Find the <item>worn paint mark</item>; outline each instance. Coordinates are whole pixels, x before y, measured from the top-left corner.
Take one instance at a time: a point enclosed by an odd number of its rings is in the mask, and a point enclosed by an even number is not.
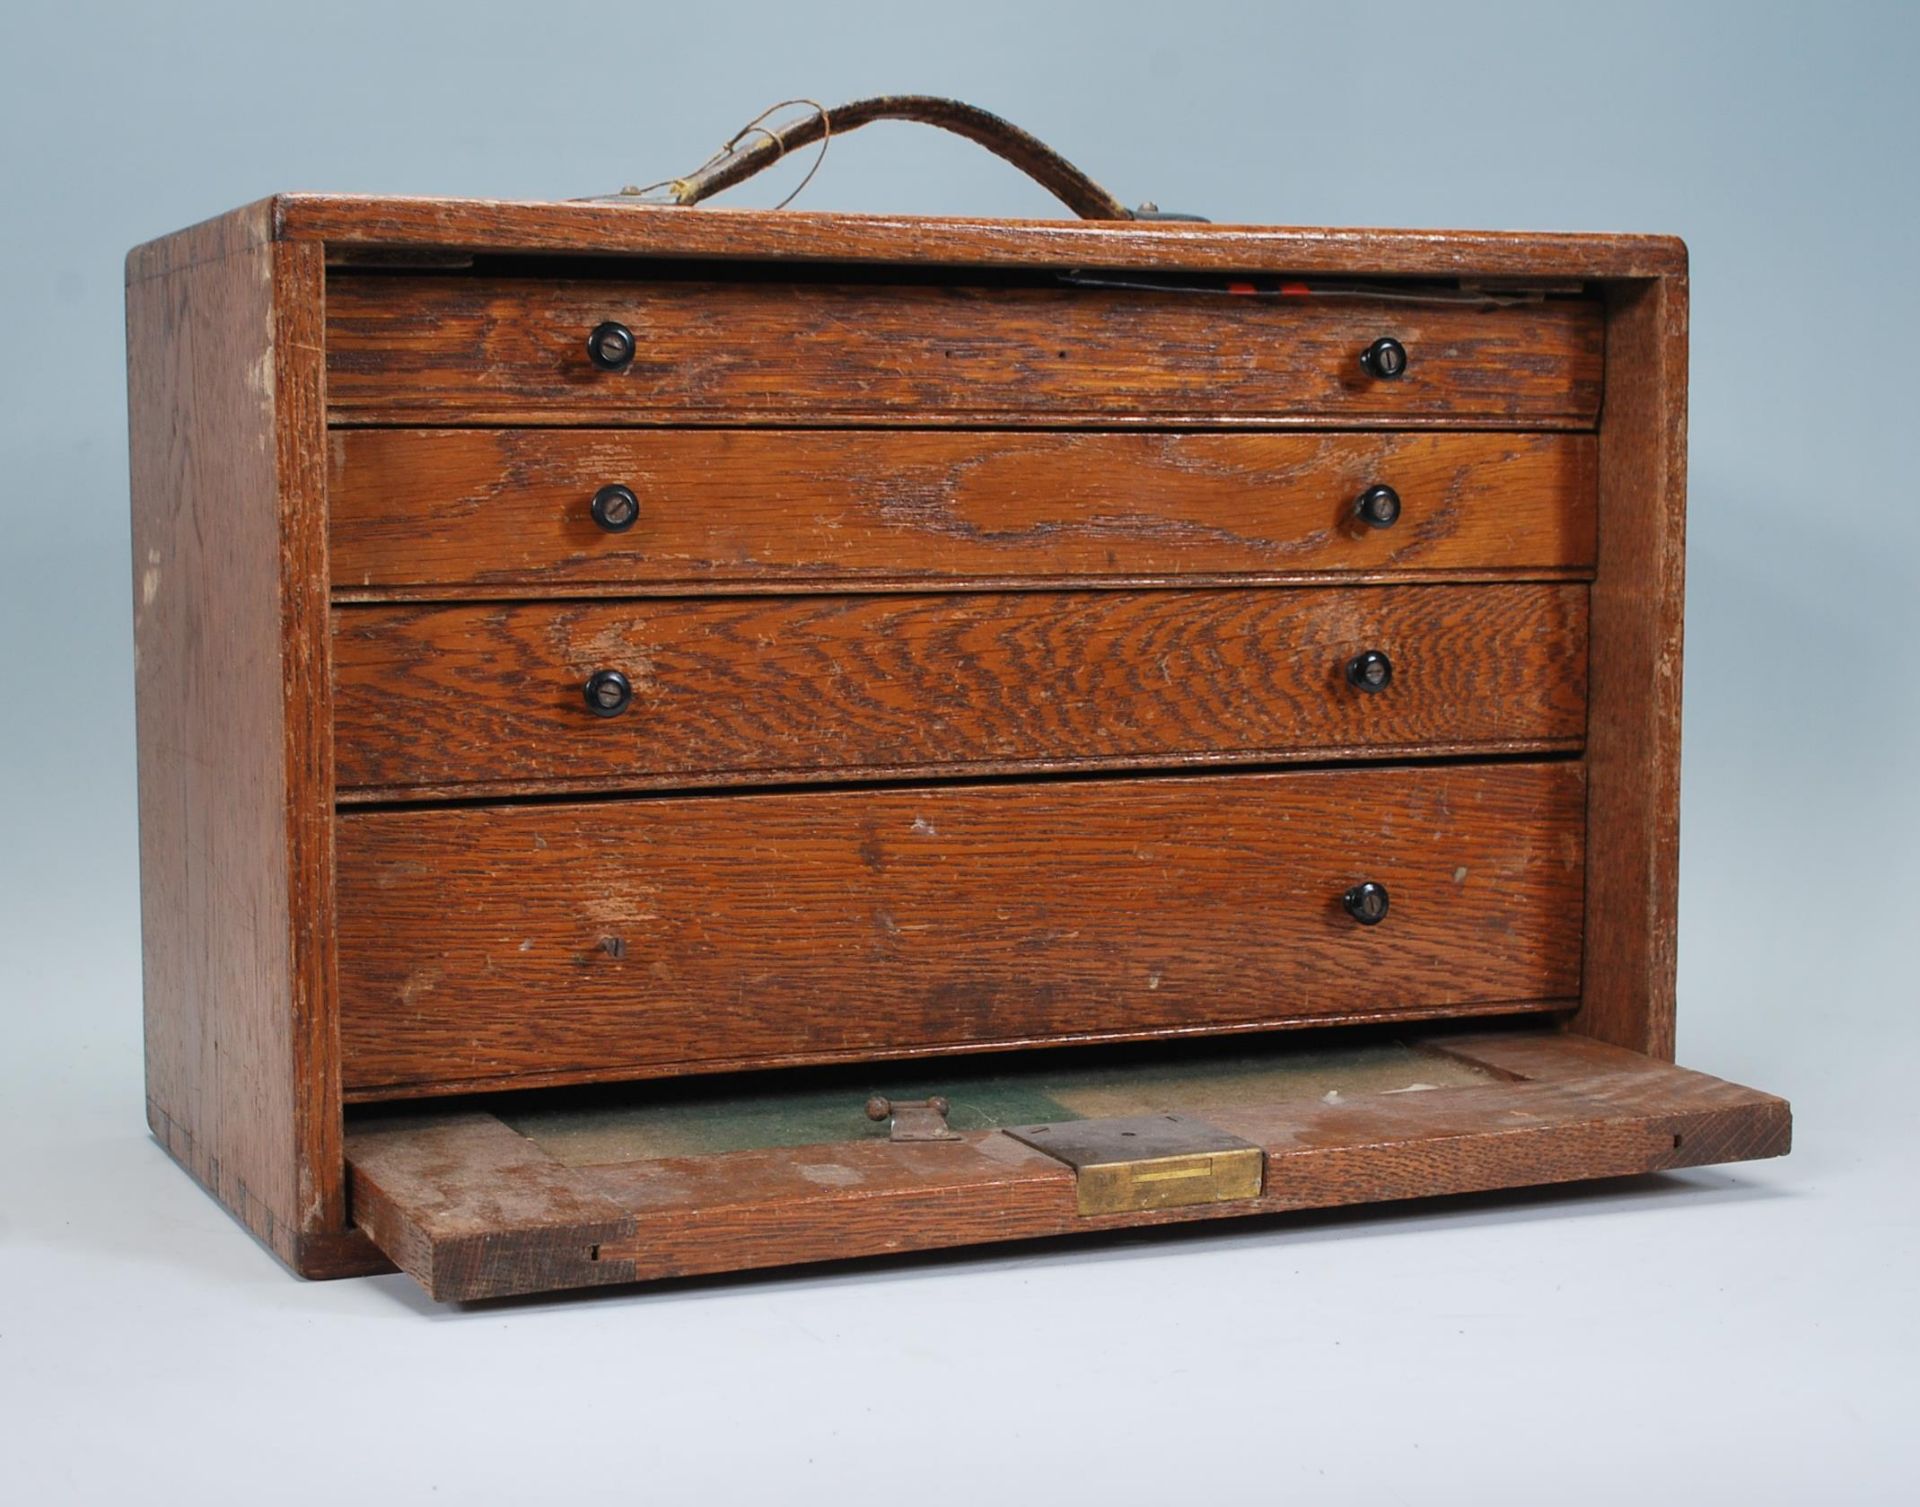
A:
[[[411,1009],[421,995],[431,992],[443,978],[443,970],[435,966],[427,966],[413,970],[397,992],[402,1006]]]
[[[864,1181],[864,1174],[855,1169],[837,1164],[802,1164],[796,1169],[802,1177],[811,1182],[825,1186],[838,1187],[854,1186]]]
[[[659,920],[659,913],[653,902],[658,893],[658,887],[636,882],[627,882],[603,894],[583,896],[579,903],[582,917],[597,928],[606,928],[609,935],[617,928],[628,928],[638,923]]]

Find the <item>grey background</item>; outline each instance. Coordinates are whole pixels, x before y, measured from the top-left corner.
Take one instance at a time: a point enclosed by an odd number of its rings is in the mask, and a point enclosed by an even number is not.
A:
[[[316,1501],[1038,1501],[1907,1502],[1920,1495],[1915,1400],[1916,703],[1915,168],[1920,11],[1904,5],[855,5],[285,4],[10,5],[0,48],[0,718],[0,1470],[15,1501]],[[905,89],[952,93],[1003,111],[1058,145],[1120,193],[1239,222],[1671,231],[1691,242],[1695,291],[1680,1042],[1683,1061],[1793,1096],[1801,1144],[1790,1161],[1629,1184],[1125,1242],[465,1311],[431,1310],[401,1278],[305,1285],[285,1275],[146,1139],[141,1111],[121,258],[131,244],[278,189],[546,197],[598,192],[689,168],[765,102]],[[806,207],[1028,215],[1049,205],[1004,165],[928,132],[884,126],[835,146]],[[796,173],[733,198],[771,204]]]

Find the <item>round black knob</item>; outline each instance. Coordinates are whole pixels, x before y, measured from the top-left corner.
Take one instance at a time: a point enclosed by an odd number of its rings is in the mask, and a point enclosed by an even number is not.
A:
[[[1350,660],[1344,673],[1349,686],[1370,694],[1381,692],[1391,684],[1393,672],[1392,665],[1387,655],[1377,650],[1367,650]]]
[[[1408,361],[1406,349],[1399,341],[1390,337],[1382,337],[1374,341],[1360,356],[1362,366],[1374,377],[1385,380],[1396,380],[1404,374]]]
[[[623,485],[614,484],[602,487],[593,496],[590,507],[592,519],[603,529],[615,533],[623,532],[632,527],[639,515],[639,502],[632,490]]]
[[[590,676],[584,687],[584,699],[589,710],[600,717],[614,717],[625,711],[632,698],[632,687],[626,676],[617,670],[598,670]]]
[[[595,367],[608,371],[622,370],[633,362],[637,347],[632,330],[622,324],[609,321],[597,325],[586,340],[588,353]]]
[[[1343,907],[1354,920],[1365,926],[1377,925],[1386,917],[1389,907],[1388,893],[1382,885],[1368,880],[1351,888],[1340,897]]]
[[[1377,484],[1367,488],[1355,499],[1354,508],[1356,517],[1372,528],[1383,529],[1393,526],[1401,516],[1402,504],[1398,493],[1391,486]]]

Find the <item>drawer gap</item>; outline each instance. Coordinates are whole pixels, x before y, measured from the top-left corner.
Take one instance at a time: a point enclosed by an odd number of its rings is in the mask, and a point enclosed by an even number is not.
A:
[[[939,580],[905,576],[826,580],[782,579],[763,583],[733,582],[719,589],[693,578],[638,585],[617,579],[571,581],[562,590],[534,585],[437,585],[429,583],[332,588],[331,607],[386,606],[425,603],[446,607],[477,606],[523,602],[586,603],[626,600],[656,602],[752,600],[783,596],[958,595],[986,592],[1088,592],[1262,589],[1404,585],[1550,584],[1590,584],[1595,576],[1591,567],[1531,568],[1471,570],[1402,570],[1337,574],[1210,575],[959,577]]]
[[[962,773],[939,780],[920,775],[749,783],[726,787],[678,785],[642,790],[612,790],[589,793],[534,791],[507,796],[466,794],[428,796],[349,790],[338,791],[338,806],[356,813],[405,812],[470,809],[513,809],[543,806],[573,807],[737,797],[850,794],[868,792],[1064,785],[1121,779],[1162,781],[1201,780],[1364,769],[1385,777],[1398,770],[1531,764],[1578,764],[1585,756],[1576,741],[1558,747],[1525,745],[1502,751],[1422,754],[1396,753],[1374,762],[1352,757],[1244,764],[1225,769],[1208,765],[1116,769],[1106,768],[1053,769],[1042,772]]]
[[[864,770],[837,768],[814,775],[760,772],[645,778],[622,776],[600,783],[366,787],[340,787],[335,794],[341,810],[403,810],[590,802],[645,801],[722,796],[762,796],[795,793],[838,793],[888,789],[1063,784],[1124,778],[1154,781],[1376,767],[1438,767],[1519,762],[1578,762],[1585,749],[1581,738],[1466,745],[1414,744],[1307,751],[1297,758],[1254,753],[1213,757],[1184,763],[1172,760],[1050,760],[1042,768],[1012,762]]]

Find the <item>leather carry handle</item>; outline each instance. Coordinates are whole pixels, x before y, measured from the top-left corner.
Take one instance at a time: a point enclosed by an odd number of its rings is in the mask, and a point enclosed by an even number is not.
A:
[[[1140,217],[1086,174],[1033,135],[993,113],[951,98],[919,95],[887,95],[856,100],[830,110],[814,104],[812,112],[780,127],[767,127],[756,121],[737,135],[720,153],[689,175],[658,186],[670,189],[674,203],[688,207],[745,180],[797,149],[844,134],[877,120],[907,120],[938,127],[970,139],[1026,173],[1084,220],[1132,220]]]

